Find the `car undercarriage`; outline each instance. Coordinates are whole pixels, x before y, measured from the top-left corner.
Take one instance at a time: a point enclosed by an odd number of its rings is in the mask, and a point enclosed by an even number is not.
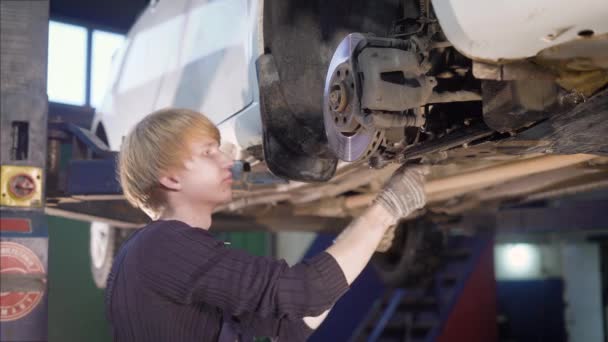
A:
[[[608,106],[607,74],[606,38],[587,37],[541,52],[530,58],[504,62],[471,59],[460,53],[446,38],[429,1],[388,1],[382,6],[372,6],[363,1],[312,3],[266,1],[264,6],[263,53],[257,62],[264,129],[264,146],[249,149],[250,179],[242,179],[242,191],[224,210],[258,213],[261,206],[281,213],[287,209],[295,215],[350,217],[369,204],[384,181],[402,163],[431,165],[427,191],[430,201],[426,211],[445,214],[457,214],[483,206],[489,209],[507,200],[523,201],[605,185],[608,124],[605,119]],[[589,58],[564,57],[576,49],[577,44],[587,46]]]

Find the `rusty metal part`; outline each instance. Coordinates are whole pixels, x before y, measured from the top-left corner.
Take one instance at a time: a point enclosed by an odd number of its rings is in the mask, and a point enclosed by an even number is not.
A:
[[[347,106],[348,100],[348,94],[346,88],[345,82],[340,82],[333,85],[330,91],[329,100],[330,110],[337,112],[343,112]]]
[[[589,97],[608,84],[608,32],[607,34],[582,36],[578,39],[547,48],[538,53],[535,58],[535,62],[550,70],[557,75],[557,83],[565,89],[582,93],[585,97]]]
[[[371,115],[374,126],[378,128],[410,127],[422,127],[425,123],[425,119],[423,115],[419,114],[406,114],[386,112],[378,111],[374,111]]]
[[[516,61],[504,64],[489,63],[478,61],[473,61],[473,75],[479,79],[506,81],[513,80],[555,80],[556,74],[542,65],[538,65],[528,61]]]
[[[354,79],[350,67],[348,63],[343,63],[337,67],[332,78],[334,83],[329,89],[328,102],[328,108],[332,116],[333,124],[341,134],[348,136],[356,135],[362,124],[358,121],[359,116],[354,109],[359,107],[353,102],[357,100],[354,90]]]
[[[608,71],[597,69],[596,70],[584,71],[562,71],[557,81],[558,84],[565,89],[579,93],[586,97],[590,97],[592,95],[599,89],[608,84]]]
[[[453,46],[451,42],[447,41],[442,41],[440,42],[432,42],[429,44],[429,48],[432,49],[442,49]]]

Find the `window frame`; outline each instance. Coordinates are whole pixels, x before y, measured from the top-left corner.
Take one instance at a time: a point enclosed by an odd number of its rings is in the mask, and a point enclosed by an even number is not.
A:
[[[100,31],[122,35],[125,40],[125,44],[129,45],[127,32],[110,28],[106,26],[59,16],[51,16],[49,19],[49,23],[54,22],[62,24],[78,26],[85,29],[86,33],[85,50],[85,74],[84,85],[83,83],[85,94],[84,103],[81,105],[73,105],[68,103],[52,101],[49,98],[49,103],[53,103],[59,105],[66,105],[75,107],[92,108],[91,104],[92,96],[92,75],[93,31]],[[119,67],[120,71],[122,68],[122,64],[124,64],[124,57]],[[126,48],[125,54],[128,53],[128,45]],[[113,85],[109,85],[109,87],[113,87]],[[46,68],[50,67],[48,64]]]

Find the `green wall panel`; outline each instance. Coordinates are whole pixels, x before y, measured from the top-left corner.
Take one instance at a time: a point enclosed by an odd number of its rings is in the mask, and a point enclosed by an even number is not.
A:
[[[105,318],[104,301],[104,292],[94,285],[90,271],[89,240],[89,234],[88,223],[48,216],[49,236],[49,301],[48,334],[50,342],[68,342],[75,341],[100,342],[111,341],[109,326]]]

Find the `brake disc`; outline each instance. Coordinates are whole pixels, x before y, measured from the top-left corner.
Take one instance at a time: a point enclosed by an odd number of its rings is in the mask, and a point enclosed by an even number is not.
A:
[[[373,154],[381,144],[384,137],[384,130],[376,128],[362,122],[359,92],[361,88],[357,75],[353,73],[353,52],[358,43],[365,37],[358,33],[352,33],[343,39],[335,51],[329,66],[324,89],[324,101],[323,105],[324,123],[330,149],[334,152],[337,157],[343,161],[352,162],[367,158]]]

